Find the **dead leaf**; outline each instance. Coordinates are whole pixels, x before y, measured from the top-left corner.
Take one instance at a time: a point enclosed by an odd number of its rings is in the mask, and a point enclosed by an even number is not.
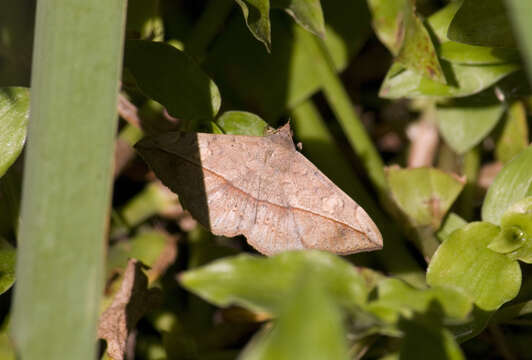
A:
[[[130,259],[128,263],[120,289],[116,294],[111,304],[101,316],[98,331],[98,337],[107,341],[107,352],[112,359],[117,360],[124,360],[127,344],[128,336],[145,312],[154,307],[160,302],[161,294],[158,289],[147,289],[148,279],[142,270],[143,264],[135,259]]]
[[[198,221],[216,235],[233,236],[244,234],[251,245],[264,254],[271,255],[285,250],[310,248],[345,254],[382,249],[382,237],[377,227],[365,211],[297,151],[292,140],[289,124],[269,135],[262,137],[173,132],[157,135],[142,140],[135,146],[164,184],[177,193],[182,203]]]

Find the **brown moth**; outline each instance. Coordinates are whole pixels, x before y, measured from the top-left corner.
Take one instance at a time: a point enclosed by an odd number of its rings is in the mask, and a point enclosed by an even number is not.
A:
[[[381,249],[383,244],[381,235],[377,227],[365,211],[321,172],[295,148],[288,124],[265,137],[196,133],[171,132],[143,139],[135,146],[164,184],[177,193],[184,205],[197,220],[214,234],[231,237],[242,234],[253,247],[263,254],[271,255],[282,251],[309,248],[344,254]]]

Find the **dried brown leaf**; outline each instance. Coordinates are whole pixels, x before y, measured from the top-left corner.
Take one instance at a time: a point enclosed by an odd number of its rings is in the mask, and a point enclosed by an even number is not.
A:
[[[171,132],[144,139],[135,146],[164,184],[177,193],[182,203],[198,221],[216,235],[233,236],[244,234],[251,245],[261,252],[268,255],[291,249],[310,248],[345,254],[382,249],[382,237],[377,227],[365,211],[297,151],[292,140],[289,124],[269,135],[262,137]]]
[[[157,305],[160,301],[160,292],[156,289],[147,289],[148,279],[142,270],[143,264],[135,259],[130,259],[128,263],[120,289],[116,294],[111,304],[101,316],[98,331],[98,337],[107,341],[107,351],[110,357],[116,360],[124,360],[127,346],[127,338],[145,312]]]

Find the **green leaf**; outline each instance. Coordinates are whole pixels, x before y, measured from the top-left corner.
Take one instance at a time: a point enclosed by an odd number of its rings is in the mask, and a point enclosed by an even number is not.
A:
[[[7,170],[16,159],[22,150],[26,137],[26,129],[28,121],[29,111],[29,92],[27,88],[15,87],[9,88],[0,88],[0,177],[4,175]]]
[[[506,163],[528,146],[528,140],[529,136],[527,120],[525,107],[522,102],[517,101],[511,105],[505,117],[502,131],[496,142],[495,155],[497,159],[503,163]]]
[[[373,20],[373,25],[377,34],[382,41],[396,57],[396,61],[404,66],[404,67],[429,78],[442,83],[446,83],[435,49],[430,36],[426,28],[416,14],[414,7],[411,1],[407,0],[396,1],[392,2],[379,0],[372,0],[368,2],[372,10]]]
[[[383,0],[367,0],[372,14],[372,24],[376,34],[379,39],[388,49],[394,56],[398,55],[403,44],[404,34],[404,19],[407,13],[412,12],[412,8],[409,4],[408,0],[397,0],[392,2]]]
[[[485,0],[481,1],[473,0],[464,0],[462,5],[454,17],[448,31],[448,37],[452,40],[463,43],[474,45],[500,47],[515,47],[516,45],[512,31],[512,27],[507,15],[504,0]]]
[[[235,0],[242,10],[246,24],[249,30],[257,40],[261,41],[265,45],[268,52],[271,52],[271,35],[270,12],[270,0]]]
[[[512,62],[519,62],[519,54],[516,49],[498,48],[470,45],[452,41],[442,42],[439,48],[439,53],[440,57],[451,62],[470,65],[477,65],[496,64]]]
[[[514,298],[519,291],[521,283],[521,271],[517,261],[512,260],[487,248],[491,240],[497,236],[500,230],[497,226],[484,222],[475,222],[453,232],[447,240],[441,244],[430,262],[427,273],[427,283],[432,286],[441,286],[454,287],[462,290],[472,299],[479,308],[488,311],[497,309],[504,303]]]
[[[141,90],[148,96],[165,106],[169,113],[176,118],[192,121],[207,121],[213,119],[221,106],[221,97],[216,85],[189,56],[170,45],[164,43],[139,40],[128,40],[126,44],[124,65],[132,74]]]
[[[272,124],[283,114],[310,96],[322,86],[322,80],[315,70],[315,58],[323,56],[317,46],[309,47],[307,43],[316,41],[316,37],[296,24],[284,14],[275,10],[271,15],[274,52],[267,54],[262,46],[250,36],[239,16],[230,18],[223,31],[212,45],[204,63],[206,68],[218,85],[226,101],[231,101],[231,108],[238,108],[253,112]],[[327,21],[325,43],[336,69],[340,71],[348,65],[350,59],[363,45],[370,33],[369,15],[365,1],[326,0],[321,4]]]
[[[458,229],[461,228],[467,224],[467,222],[459,216],[451,212],[445,219],[443,223],[438,231],[436,235],[441,242],[446,241],[453,232]]]
[[[271,330],[264,330],[257,335],[239,358],[243,360],[261,360],[306,359],[312,360],[331,359],[349,359],[348,355],[345,332],[342,323],[342,317],[336,305],[320,282],[314,280],[312,268],[302,269],[298,277],[293,280],[290,293],[283,302],[283,306],[279,317]]]
[[[501,118],[504,112],[505,108],[503,104],[499,102],[495,102],[490,104],[479,104],[473,100],[477,97],[462,99],[443,105],[437,107],[437,119],[440,132],[442,136],[450,147],[459,154],[463,154],[481,142],[492,130]]]
[[[227,134],[238,135],[261,136],[265,135],[269,126],[262,118],[250,112],[238,111],[227,111],[218,118],[216,122],[219,127]]]
[[[501,231],[497,237],[488,245],[490,249],[499,253],[506,254],[511,258],[520,260],[526,263],[532,263],[532,195],[521,200],[514,204],[506,211],[501,220]]]
[[[458,195],[461,191],[464,185],[463,180],[434,168],[401,169],[396,167],[390,167],[387,172],[387,178],[392,197],[397,206],[407,215],[413,226],[422,226],[431,225],[434,229],[438,229],[443,218]]]
[[[487,192],[482,208],[482,219],[495,224],[499,224],[502,216],[512,204],[522,199],[528,195],[532,195],[532,165],[532,145],[528,147],[506,164],[497,176]]]
[[[401,328],[405,335],[401,346],[399,360],[423,360],[427,359],[436,360],[463,360],[465,358],[459,346],[450,332],[442,327],[436,326],[419,321],[402,321]]]
[[[15,269],[16,251],[14,247],[8,242],[4,238],[0,237],[0,294],[1,294],[8,290],[13,284],[15,280]]]
[[[283,8],[289,15],[293,17],[298,24],[308,31],[309,31],[320,37],[325,37],[325,23],[320,0],[271,0],[271,6],[275,8]]]
[[[500,64],[475,66],[452,63],[441,61],[442,67],[447,79],[454,79],[446,85],[425,77],[409,69],[404,69],[399,63],[394,63],[388,72],[379,92],[379,96],[391,99],[406,97],[424,97],[433,98],[464,97],[478,93],[494,84],[501,79],[510,74],[518,70],[519,66],[515,64]]]
[[[446,84],[447,82],[440,64],[434,45],[428,32],[421,21],[416,15],[412,7],[410,7],[410,10],[405,13],[404,24],[404,37],[403,44],[399,53],[395,60],[406,68],[414,71],[427,78],[442,84]]]
[[[532,12],[532,3],[528,1],[516,0],[506,0],[506,5],[512,20],[512,24],[518,37],[521,53],[526,61],[528,72],[528,80],[532,79],[532,38],[530,35],[532,32],[532,23],[530,20],[530,15]]]
[[[455,1],[451,2],[440,10],[431,15],[427,20],[427,25],[431,28],[432,32],[441,43],[448,41],[450,40],[447,36],[448,29],[452,20],[456,13],[460,9],[461,1]]]
[[[345,306],[350,307],[364,304],[367,296],[364,280],[351,264],[333,255],[316,251],[287,252],[268,258],[246,255],[240,255],[235,257],[222,259],[200,268],[183,273],[180,277],[180,282],[184,287],[205,299],[219,306],[226,306],[235,304],[249,308],[256,311],[264,311],[274,314],[279,314],[283,301],[293,287],[295,281],[303,269],[314,268],[313,273],[317,282],[322,281],[337,302]]]
[[[443,315],[457,319],[463,319],[468,315],[472,308],[472,303],[468,297],[459,291],[451,288],[441,287],[435,287],[427,289],[414,289],[398,279],[388,278],[378,283],[377,288],[378,299],[369,304],[369,309],[374,311],[377,316],[382,309],[386,309],[385,316],[385,320],[392,322],[396,322],[400,316],[412,318],[416,312],[421,314],[436,310],[441,313],[433,314],[439,316]]]

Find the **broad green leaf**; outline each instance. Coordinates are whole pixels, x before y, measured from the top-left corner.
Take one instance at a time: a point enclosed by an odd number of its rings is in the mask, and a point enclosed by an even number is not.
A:
[[[502,216],[511,205],[527,196],[532,194],[532,145],[528,147],[506,164],[497,176],[487,192],[482,208],[482,219],[495,224],[499,224]]]
[[[126,42],[124,64],[133,76],[141,90],[148,96],[165,106],[169,113],[176,118],[192,121],[209,121],[217,114],[221,104],[221,97],[216,85],[189,56],[170,45],[164,43],[138,40],[130,40]]]
[[[493,64],[519,61],[519,55],[516,49],[493,48],[493,47],[470,45],[449,40],[447,36],[448,29],[453,18],[460,7],[462,1],[456,1],[449,4],[439,11],[429,17],[427,23],[440,43],[437,50],[439,55],[442,59],[461,64],[467,64],[471,65],[478,64]]]
[[[323,37],[325,36],[325,23],[322,8],[319,0],[271,0],[271,6],[275,8],[280,8],[285,9],[286,12],[295,19],[298,24],[308,31],[313,33],[318,36]]]
[[[15,267],[16,251],[14,247],[8,242],[4,238],[0,237],[0,294],[1,294],[8,290],[13,284],[15,280]]]
[[[394,1],[378,0],[367,0],[372,14],[372,24],[376,34],[379,39],[388,49],[394,56],[398,55],[403,43],[404,35],[404,19],[407,13],[412,11],[408,0],[398,0]]]
[[[241,7],[246,24],[249,30],[257,40],[261,41],[266,47],[269,53],[271,49],[271,35],[270,12],[270,0],[235,0],[240,7]]]
[[[504,0],[485,0],[481,1],[473,0],[464,0],[462,5],[454,17],[448,31],[448,36],[451,40],[463,43],[474,45],[500,47],[515,47],[516,45],[512,31],[512,27],[507,15]]]
[[[487,246],[494,251],[505,254],[511,258],[520,260],[526,263],[532,263],[532,195],[512,205],[505,213],[502,217],[501,222],[501,231],[497,237]]]
[[[415,72],[442,83],[446,83],[435,49],[429,34],[422,22],[415,13],[415,9],[411,1],[407,0],[393,1],[372,0],[368,2],[372,10],[373,20],[373,25],[378,36],[394,55],[396,55],[396,61],[405,67]]]
[[[419,321],[402,321],[401,328],[405,335],[401,346],[399,360],[424,360],[428,359],[435,360],[464,360],[465,358],[459,346],[450,332],[443,327]]]
[[[447,240],[441,244],[431,260],[427,272],[427,281],[429,285],[453,287],[460,289],[471,298],[480,309],[487,311],[494,310],[515,297],[519,291],[521,284],[521,271],[518,262],[487,248],[490,241],[496,237],[500,231],[498,227],[492,224],[484,222],[475,222],[453,232]]]
[[[452,63],[441,61],[442,68],[448,79],[455,79],[447,85],[438,82],[425,77],[409,69],[404,69],[399,63],[394,63],[387,74],[379,92],[379,96],[392,99],[406,97],[424,97],[433,98],[464,97],[478,93],[494,84],[501,79],[519,69],[518,64],[500,64],[475,66]]]
[[[321,88],[322,81],[315,71],[315,58],[323,56],[318,46],[309,46],[305,44],[316,42],[316,37],[296,24],[285,14],[279,11],[273,11],[271,15],[272,28],[273,50],[271,54],[267,54],[262,46],[250,36],[239,15],[231,17],[226,24],[223,32],[218,36],[205,60],[205,67],[219,86],[226,103],[231,102],[230,108],[238,108],[255,113],[272,124],[288,109],[292,108]],[[321,3],[327,20],[326,35],[324,42],[338,71],[346,67],[350,59],[362,46],[370,33],[369,15],[365,1],[328,0]]]
[[[26,129],[28,121],[29,111],[29,92],[27,88],[15,87],[9,88],[0,88],[0,178],[16,159],[22,150],[26,137]]]
[[[377,288],[377,300],[369,303],[369,309],[374,311],[378,315],[381,309],[393,310],[385,312],[388,321],[393,322],[397,321],[400,316],[411,318],[416,313],[424,313],[436,311],[435,306],[440,313],[434,314],[440,316],[444,315],[449,317],[464,319],[472,308],[472,303],[468,297],[457,290],[451,288],[441,287],[435,287],[427,289],[415,289],[397,279],[389,278],[378,283]]]
[[[525,107],[522,102],[517,101],[510,106],[505,117],[502,131],[496,143],[495,155],[497,159],[503,163],[507,163],[509,161],[516,155],[525,149],[528,145],[528,127]]]
[[[467,223],[466,221],[456,214],[451,212],[444,220],[444,221],[440,228],[436,234],[437,238],[442,242],[447,240],[452,233],[456,230],[466,225]]]
[[[219,127],[227,134],[238,135],[261,136],[265,135],[269,125],[261,118],[253,113],[241,111],[227,111],[218,118],[216,122]]]
[[[295,251],[284,253],[268,258],[244,255],[219,260],[198,269],[187,271],[180,276],[180,282],[184,287],[205,299],[219,306],[226,306],[235,304],[249,308],[256,311],[264,311],[274,314],[278,314],[285,298],[294,285],[295,281],[303,269],[312,268],[315,282],[323,282],[336,301],[347,307],[351,307],[364,304],[367,296],[364,280],[351,264],[333,255],[316,251]]]
[[[461,64],[474,65],[496,64],[512,62],[519,62],[519,54],[516,49],[498,48],[470,45],[452,41],[442,42],[439,48],[439,56],[448,61]]]
[[[459,154],[465,153],[483,140],[492,130],[501,118],[504,112],[505,108],[503,104],[499,102],[484,105],[475,103],[474,100],[464,99],[459,99],[461,100],[437,107],[437,120],[439,129],[442,136],[450,147]]]
[[[349,359],[348,355],[345,331],[342,324],[342,317],[336,304],[330,297],[322,283],[314,280],[312,268],[308,268],[300,273],[298,278],[292,279],[291,290],[283,302],[283,306],[279,317],[271,330],[263,330],[251,342],[239,359],[244,360],[278,360],[307,359],[311,360],[332,359]]]
[[[394,201],[403,213],[407,215],[413,226],[422,226],[431,225],[434,230],[438,229],[443,218],[458,195],[461,191],[464,185],[463,180],[434,168],[403,169],[391,167],[387,172],[387,178],[392,197]]]

